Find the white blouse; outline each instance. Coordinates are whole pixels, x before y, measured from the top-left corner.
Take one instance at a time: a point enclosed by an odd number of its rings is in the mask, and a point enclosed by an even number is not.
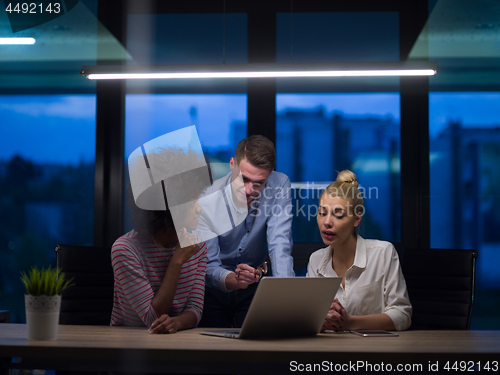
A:
[[[387,241],[367,240],[358,235],[354,263],[345,273],[345,288],[341,284],[335,296],[350,315],[369,315],[383,313],[387,314],[392,320],[397,330],[406,330],[411,324],[412,307],[409,299],[405,280],[401,270],[398,255],[393,245]],[[310,257],[306,277],[338,277],[332,266],[332,248],[328,247],[315,251]]]

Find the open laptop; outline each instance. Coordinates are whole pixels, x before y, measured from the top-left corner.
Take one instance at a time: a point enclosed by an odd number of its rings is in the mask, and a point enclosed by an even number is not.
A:
[[[232,329],[200,331],[201,334],[243,339],[295,337],[315,335],[319,332],[339,286],[341,282],[341,277],[292,277],[288,278],[266,277],[260,281],[246,317],[241,329]]]

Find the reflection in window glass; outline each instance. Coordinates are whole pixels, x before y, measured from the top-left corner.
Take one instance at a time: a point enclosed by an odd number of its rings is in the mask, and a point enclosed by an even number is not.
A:
[[[477,262],[477,294],[472,325],[478,328],[499,328],[500,319],[484,316],[490,313],[485,305],[500,302],[500,274],[497,269],[500,262],[500,233],[496,228],[500,228],[500,105],[500,93],[430,93],[429,98],[430,174],[431,246],[435,248],[469,248],[477,250],[479,254]]]
[[[205,154],[212,163],[228,163],[234,153],[238,142],[247,137],[247,99],[246,94],[127,94],[126,99],[125,156],[126,163],[130,154],[141,145],[162,135],[188,126],[195,125]],[[229,172],[229,168],[221,168],[220,164],[212,170],[215,178],[220,178]],[[125,231],[132,229],[130,215],[126,209],[125,216]],[[129,184],[128,174],[124,183]]]
[[[210,14],[132,14],[128,16],[127,29],[127,49],[135,63],[143,65],[154,64],[198,64],[202,63],[213,64],[222,63],[224,59],[227,63],[247,63],[247,17],[245,13],[212,13]]]
[[[15,96],[0,96],[0,116],[2,123],[2,132],[0,152],[0,240],[0,309],[11,310],[11,322],[22,322],[24,318],[24,288],[19,279],[20,271],[28,271],[33,266],[46,267],[50,264],[55,265],[54,246],[59,243],[79,245],[92,245],[93,240],[95,137],[95,95],[43,95],[35,96],[19,95]]]
[[[276,62],[290,62],[291,58],[295,62],[368,61],[399,61],[399,21],[398,12],[293,12],[293,26],[292,28],[290,13],[277,13],[277,45]],[[293,31],[293,47],[291,37],[292,29]]]
[[[277,170],[288,175],[294,186],[304,188],[295,190],[293,234],[295,242],[321,242],[316,220],[319,190],[335,180],[338,172],[345,169],[349,169],[355,172],[364,194],[366,211],[360,233],[363,237],[380,239],[396,242],[400,241],[400,162],[399,93],[376,93],[372,94],[277,94]]]

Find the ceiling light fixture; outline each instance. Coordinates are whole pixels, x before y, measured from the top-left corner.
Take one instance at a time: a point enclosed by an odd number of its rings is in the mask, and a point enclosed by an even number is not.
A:
[[[437,73],[437,62],[423,61],[412,61],[410,62],[330,63],[265,63],[197,65],[183,65],[141,66],[133,65],[111,66],[104,65],[100,66],[83,66],[80,74],[91,80],[134,79],[183,79],[216,78],[274,78],[297,77],[370,77],[401,76],[431,76]]]
[[[13,37],[9,38],[0,38],[0,45],[32,45],[36,43],[36,42],[35,38],[31,37]]]

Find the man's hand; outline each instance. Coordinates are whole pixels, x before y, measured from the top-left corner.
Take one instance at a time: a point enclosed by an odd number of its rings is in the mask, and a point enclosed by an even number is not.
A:
[[[231,273],[227,276],[225,281],[227,289],[229,290],[246,289],[250,285],[257,282],[261,279],[262,273],[261,271],[246,264],[240,263],[233,273]]]
[[[235,271],[236,278],[239,285],[240,285],[240,289],[245,289],[251,284],[255,283],[259,281],[261,277],[261,272],[254,268],[246,264],[240,263]]]
[[[163,314],[157,319],[152,323],[149,329],[149,333],[164,334],[168,334],[175,333],[179,330],[179,325],[176,317],[171,317],[167,314]]]

